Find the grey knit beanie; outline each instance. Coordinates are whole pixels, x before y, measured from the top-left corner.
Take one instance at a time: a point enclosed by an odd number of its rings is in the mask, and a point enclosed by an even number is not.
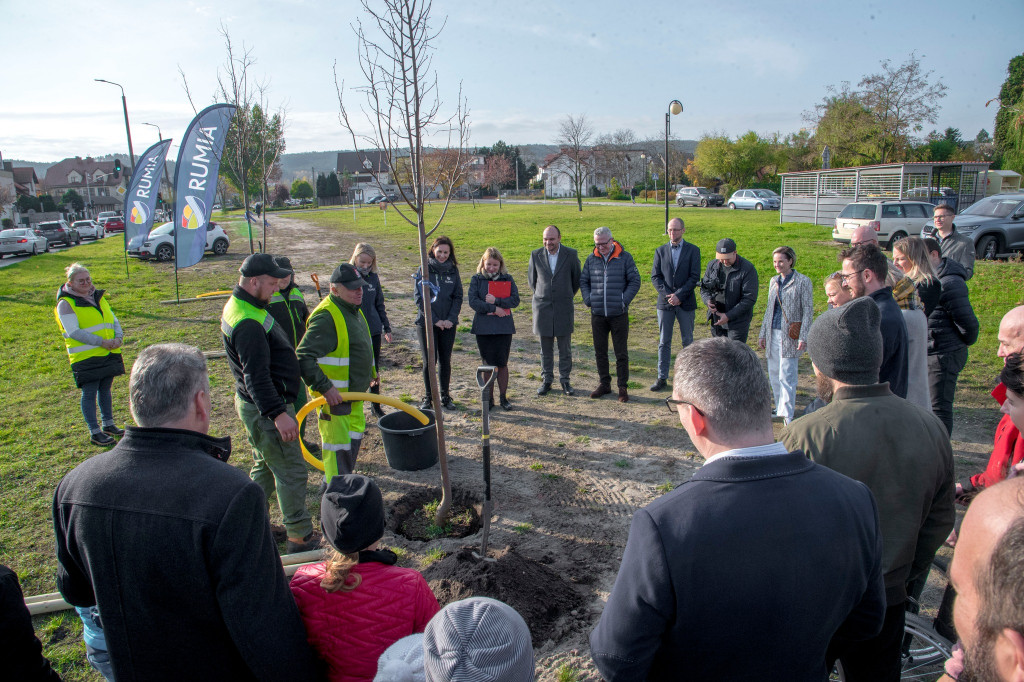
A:
[[[372,682],[425,682],[425,676],[423,668],[423,634],[417,633],[400,639],[385,650],[378,660],[377,673]]]
[[[856,299],[822,314],[814,321],[808,335],[808,351],[812,361],[821,373],[830,378],[852,385],[865,385],[878,383],[880,367],[883,355],[883,344],[880,329],[880,311],[874,300],[865,296]]]
[[[534,678],[534,658],[529,628],[520,614],[503,602],[484,597],[473,597],[460,601],[451,603],[431,619],[424,632],[424,669],[427,682],[531,682]]]

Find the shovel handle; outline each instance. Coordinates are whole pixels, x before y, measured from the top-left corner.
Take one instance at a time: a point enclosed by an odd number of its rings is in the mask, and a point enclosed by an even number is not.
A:
[[[479,366],[477,370],[477,380],[479,388],[482,390],[489,388],[496,378],[496,366],[483,365],[485,366]]]

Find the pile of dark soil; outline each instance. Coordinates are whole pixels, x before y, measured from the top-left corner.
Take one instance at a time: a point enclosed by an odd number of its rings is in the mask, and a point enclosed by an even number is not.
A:
[[[528,624],[534,646],[539,646],[555,635],[557,622],[583,605],[583,599],[565,578],[550,568],[518,554],[507,546],[502,550],[490,553],[494,561],[484,561],[473,557],[473,548],[464,548],[429,566],[423,573],[439,602],[443,605],[473,596],[484,596],[503,601],[517,610]]]
[[[467,537],[477,532],[481,528],[480,505],[472,493],[455,486],[452,491],[452,502],[447,523],[441,528],[434,525],[434,510],[441,497],[441,488],[417,491],[404,496],[394,503],[388,525],[389,530],[410,540],[428,541],[444,537],[455,538]],[[424,506],[434,504],[429,514],[424,512]]]

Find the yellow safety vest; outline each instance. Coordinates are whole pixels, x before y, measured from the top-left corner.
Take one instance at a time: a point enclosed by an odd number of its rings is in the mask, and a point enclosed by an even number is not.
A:
[[[342,392],[347,391],[349,386],[349,335],[344,317],[340,309],[328,297],[322,300],[310,315],[310,321],[324,310],[331,314],[334,323],[337,339],[337,344],[334,350],[326,356],[317,358],[318,366],[337,389]],[[361,309],[357,309],[361,318],[369,333],[368,325]],[[376,376],[375,368],[372,376]]]
[[[229,340],[235,327],[245,319],[252,319],[263,326],[265,333],[269,334],[274,324],[274,319],[265,309],[257,307],[232,295],[228,300],[223,309],[221,323],[221,331]]]
[[[282,294],[278,291],[273,294],[268,305],[287,303],[285,306],[292,321],[293,333],[293,346],[297,346],[299,341],[297,333],[300,327],[305,329],[302,320],[297,317],[292,306],[289,302],[300,302],[304,304],[305,300],[303,294],[296,286],[289,290],[288,303]]]
[[[76,316],[80,329],[94,334],[105,340],[111,340],[115,338],[114,315],[104,296],[99,302],[99,309],[93,306],[80,306],[74,297],[64,295],[59,297],[58,301],[65,300],[70,304]],[[121,349],[108,350],[100,346],[83,343],[71,338],[62,325],[56,307],[54,311],[55,318],[61,330],[71,365],[91,357],[102,357],[112,353],[121,354]]]

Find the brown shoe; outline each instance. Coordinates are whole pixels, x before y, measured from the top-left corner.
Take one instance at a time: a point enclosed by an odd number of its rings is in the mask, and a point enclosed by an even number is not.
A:
[[[593,399],[597,399],[603,396],[611,393],[611,389],[609,385],[605,384],[599,384],[598,387],[589,395]]]
[[[294,540],[288,537],[287,546],[287,553],[292,554],[316,550],[321,548],[322,537],[320,533],[314,530],[300,541]]]
[[[627,389],[623,387],[618,389],[618,402],[625,403],[629,401],[629,397],[627,391]]]

